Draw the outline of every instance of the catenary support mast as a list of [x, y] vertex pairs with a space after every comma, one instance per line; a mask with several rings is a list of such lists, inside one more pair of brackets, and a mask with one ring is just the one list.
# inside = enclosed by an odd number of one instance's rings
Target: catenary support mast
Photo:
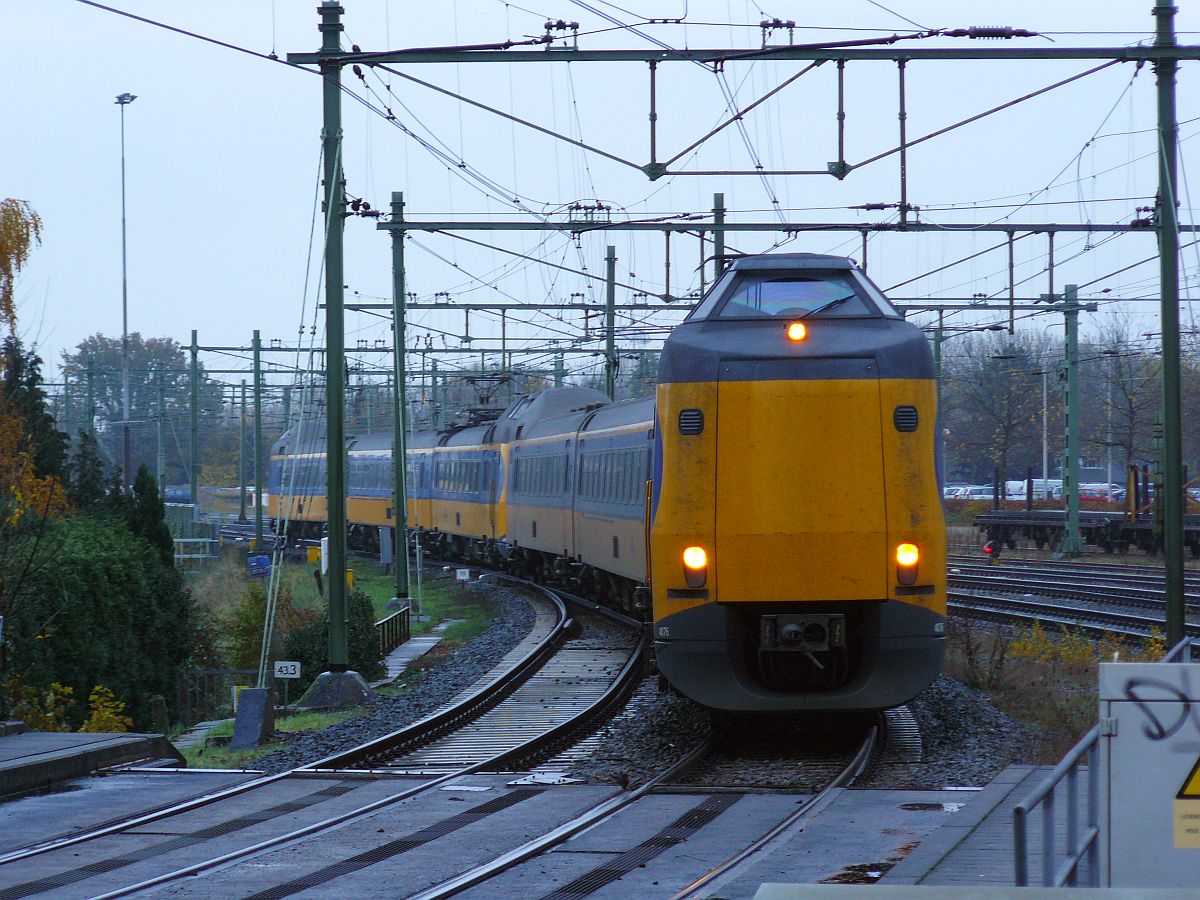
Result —
[[342, 672], [348, 669], [346, 589], [346, 454], [343, 417], [345, 381], [344, 344], [344, 290], [343, 247], [345, 199], [341, 160], [341, 77], [340, 42], [343, 8], [336, 2], [325, 1], [321, 5], [322, 60], [324, 125], [323, 132], [325, 243], [327, 475], [328, 525], [328, 575], [326, 590], [329, 613], [329, 672]]
[[[1179, 250], [1177, 175], [1176, 73], [1179, 61], [1168, 56], [1156, 61], [1159, 145], [1159, 183], [1156, 220], [1159, 246], [1162, 348], [1163, 454], [1163, 514], [1167, 644], [1172, 647], [1183, 638], [1184, 626], [1182, 445], [1180, 414], [1180, 396], [1179, 276], [1178, 272]], [[1157, 0], [1153, 12], [1157, 19], [1156, 48], [1175, 48], [1174, 20], [1176, 9], [1171, 0]]]
[[[406, 320], [405, 316], [406, 282], [404, 251], [405, 232], [398, 229], [391, 232], [393, 272], [393, 359], [394, 393], [393, 420], [394, 426], [393, 481], [395, 544], [395, 599], [397, 606], [409, 600], [409, 583], [407, 529], [406, 436], [407, 403], [406, 398]], [[395, 223], [403, 223], [404, 207], [403, 193], [393, 191], [391, 201], [391, 220]]]

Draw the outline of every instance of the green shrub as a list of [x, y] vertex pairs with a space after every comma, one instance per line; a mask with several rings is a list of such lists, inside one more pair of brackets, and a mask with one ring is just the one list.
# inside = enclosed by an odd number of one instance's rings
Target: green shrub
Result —
[[[78, 515], [48, 525], [42, 538], [51, 549], [48, 562], [27, 573], [28, 584], [20, 602], [8, 610], [5, 625], [7, 669], [21, 684], [45, 691], [54, 683], [70, 688], [75, 697], [88, 697], [96, 684], [108, 687], [119, 701], [127, 703], [136, 727], [150, 727], [149, 696], [175, 697], [177, 673], [189, 654], [194, 631], [187, 594], [180, 573], [162, 564], [158, 551], [134, 535], [121, 521]], [[67, 712], [67, 724], [73, 729], [81, 726], [88, 712], [76, 705]]]
[[[251, 669], [259, 666], [266, 601], [265, 592], [261, 583], [255, 582], [247, 587], [238, 602], [234, 604], [224, 625], [228, 659], [232, 668]], [[284, 586], [279, 589], [276, 605], [273, 657], [279, 658], [279, 647], [296, 631], [311, 626], [320, 620], [320, 614], [314, 610], [296, 607], [289, 587]]]
[[[350, 668], [369, 680], [381, 677], [385, 672], [374, 626], [375, 619], [372, 601], [360, 591], [352, 591], [346, 597], [349, 625], [347, 637]], [[327, 668], [329, 639], [328, 616], [326, 611], [319, 620], [291, 632], [284, 640], [283, 658], [299, 661], [301, 665], [301, 677], [293, 688], [298, 691], [306, 690], [316, 676]]]

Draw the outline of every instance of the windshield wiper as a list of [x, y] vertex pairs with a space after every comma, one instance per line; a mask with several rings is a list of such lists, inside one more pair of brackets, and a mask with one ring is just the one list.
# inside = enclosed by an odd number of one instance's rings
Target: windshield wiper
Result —
[[799, 318], [804, 319], [829, 310], [847, 301], [855, 296], [854, 292], [836, 298], [803, 314]]

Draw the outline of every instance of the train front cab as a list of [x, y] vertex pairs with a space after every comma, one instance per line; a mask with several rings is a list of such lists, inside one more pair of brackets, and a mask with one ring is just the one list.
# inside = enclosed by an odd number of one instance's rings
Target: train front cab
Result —
[[[908, 701], [932, 681], [940, 668], [945, 630], [945, 531], [934, 463], [935, 387], [928, 345], [918, 329], [905, 323], [847, 259], [791, 254], [738, 260], [663, 348], [657, 395], [657, 445], [651, 530], [655, 649], [659, 669], [678, 691], [714, 709], [754, 712], [888, 708]], [[805, 319], [804, 313], [831, 301], [831, 285], [853, 288], [853, 297]], [[787, 329], [798, 320], [807, 327], [799, 341]], [[722, 317], [736, 301], [751, 311]]]

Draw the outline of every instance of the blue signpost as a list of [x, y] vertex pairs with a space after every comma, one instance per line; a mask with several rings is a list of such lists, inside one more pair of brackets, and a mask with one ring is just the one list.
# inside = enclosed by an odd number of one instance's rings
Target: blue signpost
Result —
[[250, 555], [247, 560], [249, 578], [262, 578], [269, 577], [271, 569], [271, 563], [270, 556], [266, 555]]

